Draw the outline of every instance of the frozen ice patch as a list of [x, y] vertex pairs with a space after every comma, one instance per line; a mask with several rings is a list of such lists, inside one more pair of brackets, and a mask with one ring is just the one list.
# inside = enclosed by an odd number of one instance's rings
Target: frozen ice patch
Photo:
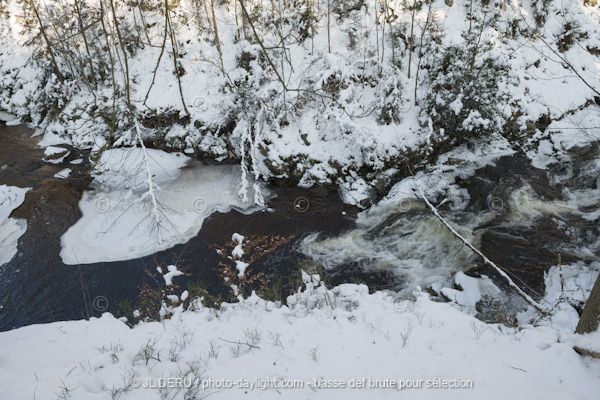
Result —
[[7, 113], [3, 111], [0, 111], [0, 121], [8, 122], [13, 121], [18, 119], [17, 117], [11, 114]]
[[65, 168], [67, 169], [64, 169], [55, 174], [54, 177], [60, 179], [65, 179], [69, 177], [72, 171], [70, 168]]
[[[65, 263], [71, 265], [134, 259], [158, 252], [186, 242], [198, 234], [205, 219], [214, 212], [227, 212], [234, 208], [242, 212], [249, 213], [259, 209], [255, 204], [242, 202], [236, 194], [240, 183], [239, 168], [232, 166], [206, 166], [196, 162], [184, 168], [190, 159], [182, 154], [167, 153], [159, 150], [147, 150], [148, 166], [144, 161], [141, 148], [129, 149], [113, 149], [103, 153], [92, 186], [95, 190], [85, 192], [80, 202], [83, 217], [63, 235], [61, 257]], [[151, 195], [149, 189], [150, 181], [153, 189]]]
[[24, 189], [12, 186], [0, 185], [0, 247], [2, 250], [0, 253], [0, 266], [9, 262], [17, 252], [18, 239], [24, 234], [27, 228], [27, 224], [25, 220], [21, 219], [9, 218], [10, 214], [24, 202], [25, 195], [30, 188]]
[[44, 155], [44, 161], [54, 164], [58, 164], [62, 162], [70, 153], [67, 149], [59, 147], [52, 146], [48, 146], [45, 150]]

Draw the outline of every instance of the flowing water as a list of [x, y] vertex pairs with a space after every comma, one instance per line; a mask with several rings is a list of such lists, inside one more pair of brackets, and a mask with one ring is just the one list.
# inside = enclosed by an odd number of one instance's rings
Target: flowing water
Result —
[[[276, 196], [269, 201], [269, 210], [246, 215], [234, 210], [227, 213], [215, 213], [205, 221], [199, 234], [187, 243], [135, 260], [69, 266], [62, 263], [60, 237], [80, 219], [79, 201], [90, 183], [88, 153], [71, 149], [71, 154], [58, 166], [42, 161], [43, 153], [30, 129], [23, 126], [5, 126], [0, 122], [0, 168], [0, 184], [31, 188], [23, 204], [11, 216], [27, 220], [27, 232], [19, 239], [19, 251], [12, 261], [0, 268], [0, 331], [30, 324], [88, 317], [86, 302], [98, 298], [107, 299], [101, 308], [115, 312], [123, 300], [135, 300], [143, 284], [153, 282], [147, 271], [174, 263], [189, 274], [183, 280], [201, 282], [208, 288], [217, 288], [221, 280], [214, 268], [222, 261], [213, 246], [226, 244], [235, 232], [248, 236], [271, 236], [294, 237], [289, 243], [253, 262], [252, 269], [289, 278], [297, 269], [297, 265], [309, 256], [325, 267], [333, 284], [362, 281], [374, 288], [409, 289], [417, 285], [425, 288], [442, 284], [452, 287], [452, 277], [456, 271], [468, 271], [473, 275], [497, 276], [465, 247], [418, 200], [395, 207], [376, 207], [364, 212], [342, 203], [336, 189], [323, 186], [309, 190], [280, 186], [269, 186]], [[557, 263], [559, 253], [563, 263], [579, 262], [588, 264], [597, 260], [600, 249], [598, 218], [600, 211], [600, 151], [596, 146], [571, 152], [571, 161], [547, 170], [534, 169], [526, 157], [519, 155], [500, 158], [494, 165], [480, 169], [473, 177], [456, 182], [470, 194], [464, 207], [457, 209], [441, 206], [440, 212], [493, 261], [502, 266], [535, 297], [542, 293], [544, 272]], [[73, 169], [71, 176], [64, 180], [54, 178], [54, 174], [66, 167]], [[82, 164], [70, 165], [70, 160], [85, 159]], [[93, 315], [99, 316], [101, 310], [92, 309]]]
[[[469, 200], [464, 208], [455, 211], [444, 205], [439, 208], [440, 214], [465, 237], [495, 263], [500, 266], [533, 297], [538, 299], [544, 294], [544, 274], [551, 266], [561, 264], [580, 263], [588, 265], [597, 261], [600, 253], [600, 154], [597, 145], [585, 150], [573, 151], [566, 166], [543, 170], [532, 167], [524, 155], [503, 156], [492, 165], [478, 170], [474, 176], [457, 182], [460, 187], [467, 190]], [[418, 285], [424, 288], [454, 285], [451, 279], [456, 271], [465, 271], [474, 276], [490, 275], [500, 287], [506, 288], [505, 281], [459, 240], [420, 201], [399, 204], [395, 207], [376, 207], [359, 215], [356, 227], [334, 238], [321, 240], [313, 235], [304, 241], [304, 251], [331, 270], [335, 270], [348, 263], [354, 263], [358, 269], [365, 271], [391, 271], [403, 284], [401, 289], [409, 290]]]

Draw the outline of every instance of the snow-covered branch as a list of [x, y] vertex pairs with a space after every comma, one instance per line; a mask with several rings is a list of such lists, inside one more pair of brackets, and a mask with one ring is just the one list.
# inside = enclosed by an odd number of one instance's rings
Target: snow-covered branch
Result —
[[438, 210], [428, 199], [426, 195], [415, 179], [415, 184], [420, 196], [436, 217], [448, 228], [451, 233], [459, 239], [469, 248], [475, 253], [481, 257], [485, 264], [490, 266], [504, 278], [512, 289], [530, 305], [540, 312], [544, 312], [545, 310], [543, 306], [537, 302], [521, 289], [508, 275], [504, 270], [488, 258], [479, 250], [474, 246], [464, 237], [453, 228], [440, 214]]
[[160, 227], [162, 219], [160, 209], [160, 204], [157, 198], [157, 192], [160, 191], [160, 187], [153, 182], [150, 166], [149, 157], [141, 133], [141, 129], [136, 118], [134, 121], [135, 125], [135, 133], [141, 149], [142, 150], [143, 162], [146, 175], [146, 179], [147, 191], [139, 197], [141, 201], [148, 199], [150, 200], [151, 208], [150, 212], [157, 231], [159, 242], [163, 242], [163, 239]]

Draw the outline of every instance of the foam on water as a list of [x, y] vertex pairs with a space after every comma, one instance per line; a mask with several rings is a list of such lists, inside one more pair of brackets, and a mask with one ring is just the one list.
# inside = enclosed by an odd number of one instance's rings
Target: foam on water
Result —
[[[308, 237], [303, 244], [303, 252], [318, 261], [330, 270], [342, 264], [358, 264], [362, 270], [384, 270], [391, 271], [409, 285], [405, 288], [409, 289], [417, 285], [427, 287], [436, 284], [447, 284], [455, 272], [466, 268], [473, 262], [472, 253], [459, 242], [446, 227], [441, 224], [437, 218], [426, 211], [420, 211], [416, 213], [406, 213], [387, 207], [380, 209], [371, 209], [369, 214], [363, 212], [359, 218], [360, 227], [338, 237], [322, 240], [315, 235]], [[464, 235], [474, 242], [478, 240], [469, 229], [458, 229]], [[480, 223], [483, 217], [476, 218]]]
[[[322, 240], [316, 234], [303, 241], [303, 252], [321, 263], [330, 271], [350, 265], [369, 271], [385, 270], [394, 273], [408, 290], [417, 285], [424, 287], [449, 285], [456, 272], [467, 270], [476, 264], [478, 257], [466, 247], [417, 199], [409, 187], [428, 181], [424, 174], [421, 180], [409, 178], [397, 184], [387, 197], [377, 205], [359, 215], [356, 228], [337, 237]], [[535, 238], [542, 241], [534, 244], [527, 234], [529, 229], [553, 229], [564, 234], [558, 243], [552, 241], [552, 251], [583, 261], [596, 258], [600, 250], [600, 235], [594, 222], [600, 218], [600, 163], [593, 159], [588, 162], [574, 159], [580, 181], [570, 180], [552, 189], [562, 198], [549, 198], [541, 196], [526, 179], [522, 183], [515, 185], [516, 180], [507, 179], [494, 204], [483, 209], [469, 200], [469, 194], [452, 183], [452, 179], [442, 174], [433, 177], [434, 185], [426, 194], [431, 198], [437, 198], [436, 204], [449, 200], [440, 210], [441, 215], [464, 237], [477, 248], [481, 248], [485, 232], [491, 231], [498, 235], [515, 235], [516, 243], [528, 242], [532, 246], [545, 246], [543, 232]], [[511, 241], [506, 241], [507, 248], [494, 249], [499, 253], [526, 251], [526, 248], [510, 248]], [[548, 239], [556, 239], [554, 232], [548, 232]], [[497, 246], [497, 243], [487, 241], [487, 245]], [[539, 186], [545, 183], [535, 182]]]

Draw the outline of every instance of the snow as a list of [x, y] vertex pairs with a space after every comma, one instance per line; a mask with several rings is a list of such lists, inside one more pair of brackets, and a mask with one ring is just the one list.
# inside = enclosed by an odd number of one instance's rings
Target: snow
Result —
[[[238, 259], [242, 258], [245, 253], [243, 249], [243, 242], [245, 238], [245, 237], [237, 233], [234, 233], [231, 240], [238, 243], [234, 248], [232, 251], [232, 258], [236, 258]], [[238, 269], [240, 269], [239, 266]], [[243, 273], [240, 274], [243, 275]], [[244, 269], [245, 271], [245, 266]]]
[[70, 265], [133, 259], [154, 253], [187, 241], [198, 234], [205, 219], [214, 212], [226, 212], [234, 208], [246, 213], [259, 209], [251, 203], [244, 203], [238, 198], [236, 188], [240, 179], [237, 168], [226, 166], [208, 166], [190, 162], [188, 157], [180, 153], [168, 153], [159, 150], [147, 149], [149, 164], [159, 206], [159, 221], [149, 217], [153, 207], [146, 195], [148, 181], [142, 149], [136, 148], [107, 150], [103, 154], [94, 173], [93, 189], [84, 193], [79, 204], [83, 217], [61, 237], [61, 256], [64, 262]]
[[232, 253], [232, 257], [235, 258], [242, 258], [242, 257], [245, 253], [243, 249], [241, 244], [239, 244], [233, 249]]
[[470, 150], [467, 146], [461, 146], [440, 156], [438, 162], [426, 169], [404, 179], [392, 186], [388, 194], [375, 206], [367, 213], [376, 213], [379, 207], [401, 206], [403, 201], [418, 201], [421, 197], [417, 188], [421, 188], [429, 199], [440, 199], [445, 196], [453, 203], [452, 210], [458, 210], [465, 206], [468, 201], [468, 193], [459, 193], [460, 189], [454, 184], [458, 177], [464, 179], [472, 175], [479, 169], [489, 165], [494, 165], [494, 161], [500, 157], [512, 155], [516, 152], [504, 138], [494, 138], [487, 143]]
[[[418, 83], [407, 75], [409, 64], [405, 44], [396, 42], [401, 69], [392, 66], [389, 30], [381, 13], [375, 14], [373, 5], [367, 2], [365, 7], [349, 12], [345, 18], [331, 18], [330, 29], [326, 29], [324, 9], [318, 7], [315, 35], [304, 42], [286, 45], [291, 64], [283, 62], [276, 65], [289, 88], [300, 88], [320, 94], [311, 97], [302, 92], [290, 91], [284, 94], [272, 71], [256, 60], [251, 63], [252, 73], [240, 67], [236, 61], [243, 52], [260, 57], [259, 47], [239, 38], [239, 9], [218, 4], [215, 8], [219, 29], [225, 76], [218, 66], [218, 53], [210, 30], [198, 28], [190, 13], [193, 7], [174, 5], [173, 26], [182, 53], [178, 60], [185, 72], [181, 77], [183, 94], [179, 93], [171, 60], [163, 55], [151, 87], [164, 27], [161, 8], [144, 10], [148, 36], [151, 43], [136, 49], [129, 59], [131, 82], [131, 108], [141, 116], [149, 110], [168, 111], [185, 115], [181, 96], [188, 107], [190, 124], [175, 123], [161, 131], [166, 145], [189, 154], [207, 154], [216, 160], [243, 159], [249, 175], [288, 177], [293, 174], [305, 188], [318, 183], [339, 184], [345, 202], [362, 206], [370, 199], [379, 175], [393, 172], [399, 156], [431, 146], [431, 133], [422, 119], [421, 105], [429, 90], [427, 74], [438, 48], [416, 49], [409, 66], [416, 72], [420, 51], [425, 50]], [[584, 145], [598, 138], [598, 107], [590, 103], [595, 94], [558, 56], [564, 57], [575, 67], [579, 75], [594, 86], [600, 65], [588, 49], [599, 48], [597, 8], [584, 6], [581, 2], [545, 3], [546, 21], [533, 38], [525, 35], [536, 25], [531, 6], [512, 1], [490, 7], [494, 14], [481, 37], [491, 44], [490, 56], [510, 65], [510, 79], [500, 88], [510, 94], [510, 104], [505, 104], [505, 117], [518, 116], [516, 123], [524, 131], [533, 125], [533, 132], [522, 133], [527, 142], [523, 150], [541, 166], [568, 147]], [[108, 142], [109, 125], [91, 110], [110, 108], [104, 99], [112, 98], [112, 87], [100, 84], [96, 97], [71, 83], [61, 86], [55, 79], [42, 79], [46, 71], [38, 61], [30, 59], [35, 50], [29, 43], [37, 32], [20, 29], [19, 4], [13, 0], [6, 2], [7, 16], [0, 21], [1, 45], [4, 51], [0, 57], [2, 101], [0, 107], [18, 117], [30, 117], [44, 132], [43, 146], [66, 143], [75, 147], [99, 149]], [[432, 4], [437, 26], [442, 34], [440, 48], [463, 43], [461, 33], [470, 28], [470, 2], [457, 0], [451, 8], [439, 0]], [[564, 53], [556, 53], [556, 41], [567, 19], [575, 19], [586, 36]], [[272, 31], [271, 2], [263, 1], [264, 13], [257, 26], [267, 48], [278, 48], [281, 38]], [[249, 116], [240, 111], [240, 98], [230, 85], [241, 81], [248, 82], [252, 97], [246, 101], [254, 108]], [[394, 0], [390, 5], [394, 10], [393, 26], [397, 29], [411, 24], [411, 14], [403, 3]], [[387, 125], [376, 121], [380, 108], [391, 99], [400, 113], [400, 120]], [[62, 106], [60, 118], [47, 119], [37, 105], [44, 100], [49, 96]], [[419, 38], [428, 16], [428, 6], [415, 12], [415, 37]], [[261, 125], [262, 118], [280, 119], [284, 100], [295, 112], [285, 112], [286, 123]], [[117, 12], [125, 25], [139, 22], [135, 14], [117, 6]], [[123, 116], [115, 139], [126, 133], [132, 122], [130, 116]], [[335, 101], [328, 100], [332, 93], [324, 91], [331, 79], [339, 80]], [[554, 119], [547, 130], [537, 129], [535, 123], [546, 114]], [[489, 122], [472, 112], [465, 124], [472, 126]], [[466, 99], [458, 97], [448, 107], [458, 113]], [[237, 124], [233, 132], [224, 134], [222, 129], [228, 122], [230, 116]], [[371, 176], [354, 177], [351, 172], [363, 169], [377, 171]], [[541, 153], [536, 149], [541, 140], [551, 142], [556, 154], [548, 155], [549, 144], [544, 142]], [[478, 20], [488, 8], [478, 5], [472, 10]], [[287, 6], [291, 13], [298, 13], [295, 3]], [[256, 130], [252, 138], [246, 134], [251, 125]], [[87, 6], [97, 11], [98, 2], [94, 0]], [[61, 4], [50, 1], [49, 7], [60, 9]], [[292, 25], [284, 24], [278, 29], [293, 30]], [[83, 46], [79, 37], [75, 46], [80, 52]], [[94, 58], [95, 64], [106, 64], [107, 60]], [[123, 92], [123, 84], [119, 78], [117, 91]], [[67, 14], [68, 23], [77, 23]], [[509, 33], [514, 29], [521, 32], [516, 35]], [[117, 76], [123, 72], [117, 64]]]
[[[500, 325], [487, 325], [445, 304], [432, 302], [426, 294], [419, 293], [408, 309], [399, 309], [392, 293], [377, 292], [370, 295], [365, 285], [345, 284], [327, 291], [315, 277], [305, 278], [306, 290], [288, 298], [289, 307], [264, 301], [254, 295], [240, 303], [226, 304], [218, 311], [197, 305], [196, 312], [176, 310], [172, 318], [157, 322], [140, 323], [132, 329], [109, 314], [86, 321], [58, 322], [21, 328], [0, 334], [1, 349], [0, 382], [4, 395], [12, 400], [42, 398], [66, 392], [74, 399], [111, 399], [111, 393], [122, 393], [126, 399], [157, 400], [166, 393], [174, 400], [197, 398], [207, 395], [217, 399], [245, 398], [378, 399], [505, 399], [595, 399], [600, 391], [600, 361], [578, 356], [570, 343], [586, 344], [595, 336], [561, 335], [549, 327], [508, 328]], [[443, 383], [459, 388], [442, 388]], [[286, 383], [296, 388], [283, 388]]]
[[[412, 301], [393, 293], [370, 293], [364, 285], [342, 285], [327, 291], [316, 277], [303, 275], [307, 289], [289, 298], [287, 306], [253, 297], [212, 311], [193, 299], [196, 311], [173, 310], [172, 318], [158, 322], [143, 322], [132, 329], [108, 314], [86, 321], [59, 322], [0, 333], [0, 385], [6, 398], [143, 399], [193, 399], [193, 391], [149, 387], [170, 378], [197, 377], [184, 372], [199, 360], [206, 361], [210, 387], [200, 391], [216, 398], [304, 398], [503, 399], [596, 399], [600, 390], [600, 362], [576, 355], [573, 345], [599, 352], [600, 334], [574, 335], [578, 312], [600, 270], [598, 263], [555, 266], [546, 274], [546, 294], [540, 301], [548, 313], [542, 317], [531, 308], [519, 314], [520, 328], [486, 324], [473, 318], [477, 304], [487, 298], [502, 302], [500, 291], [487, 277], [473, 278], [455, 270], [469, 259], [446, 243], [477, 240], [473, 231], [441, 225], [429, 210], [419, 223], [404, 220], [400, 214], [428, 207], [435, 213], [442, 201], [453, 211], [465, 210], [470, 194], [455, 183], [502, 156], [524, 151], [538, 169], [570, 162], [570, 151], [599, 141], [600, 109], [594, 102], [595, 93], [542, 40], [554, 44], [568, 15], [589, 35], [562, 55], [595, 87], [600, 64], [589, 49], [600, 46], [597, 8], [573, 1], [543, 4], [549, 18], [534, 38], [510, 34], [510, 28], [525, 31], [535, 24], [530, 5], [506, 1], [483, 34], [494, 48], [490, 55], [510, 65], [511, 76], [500, 89], [510, 94], [504, 117], [516, 117], [520, 140], [511, 143], [498, 132], [473, 145], [461, 145], [395, 185], [380, 202], [358, 215], [358, 229], [319, 242], [314, 234], [304, 241], [302, 250], [328, 267], [344, 262], [383, 266], [405, 277], [411, 292], [415, 285], [428, 286], [450, 300], [449, 304], [436, 303], [420, 291]], [[321, 22], [313, 43], [288, 44], [289, 64], [276, 62], [288, 86], [326, 94], [312, 99], [300, 91], [283, 94], [280, 85], [258, 60], [252, 61], [253, 74], [239, 67], [234, 60], [244, 51], [260, 57], [258, 47], [238, 38], [236, 8], [216, 3], [225, 74], [218, 69], [218, 54], [208, 31], [192, 25], [187, 5], [173, 6], [173, 23], [181, 53], [183, 95], [178, 92], [169, 55], [162, 58], [150, 96], [146, 99], [164, 25], [159, 11], [145, 10], [151, 44], [136, 50], [129, 60], [132, 91], [131, 109], [139, 116], [150, 110], [169, 110], [190, 121], [185, 125], [177, 123], [137, 139], [162, 141], [183, 153], [118, 146], [137, 142], [128, 135], [133, 120], [128, 113], [118, 114], [118, 132], [113, 132], [96, 110], [106, 111], [114, 89], [101, 82], [95, 96], [68, 83], [61, 86], [44, 65], [30, 58], [38, 46], [27, 45], [38, 31], [21, 29], [21, 4], [10, 0], [0, 21], [0, 109], [0, 119], [16, 124], [29, 120], [44, 134], [45, 160], [59, 165], [70, 154], [63, 144], [101, 154], [92, 185], [79, 202], [83, 217], [61, 237], [63, 262], [70, 265], [131, 259], [162, 251], [200, 234], [203, 221], [213, 212], [257, 210], [266, 192], [257, 182], [267, 177], [298, 178], [301, 187], [322, 183], [338, 185], [344, 202], [363, 207], [372, 199], [376, 181], [396, 177], [407, 154], [431, 148], [434, 138], [451, 132], [434, 132], [419, 106], [428, 91], [427, 81], [408, 79], [404, 48], [399, 70], [391, 66], [389, 42], [375, 43], [376, 22], [370, 6], [351, 13], [349, 18], [331, 20], [332, 53], [326, 50], [328, 35]], [[600, 187], [563, 190], [563, 199], [543, 202], [532, 197], [530, 187], [522, 187], [508, 198], [512, 224], [526, 224], [536, 217], [570, 211], [591, 222], [600, 219], [600, 211], [582, 212], [599, 201]], [[18, 238], [26, 231], [26, 222], [8, 217], [23, 201], [27, 190], [0, 185], [0, 266], [16, 255]], [[370, 379], [431, 380], [440, 378], [473, 381], [473, 389], [337, 389], [308, 387], [316, 379], [336, 380], [348, 385]], [[433, 4], [443, 35], [440, 47], [463, 42], [459, 34], [469, 26], [468, 1], [456, 1], [452, 8], [437, 0]], [[225, 379], [300, 379], [303, 389], [218, 389], [213, 382]], [[195, 164], [185, 154], [205, 155], [218, 161], [241, 158], [243, 168]], [[246, 274], [242, 235], [234, 233], [232, 257], [241, 278]], [[387, 125], [379, 123], [376, 110], [389, 102], [395, 104], [401, 119]], [[366, 233], [392, 215], [398, 219], [374, 245]], [[248, 82], [250, 95], [243, 110], [231, 83]], [[410, 24], [410, 14], [395, 0], [395, 28]], [[468, 129], [492, 123], [474, 110], [462, 124]], [[52, 120], [39, 106], [45, 97], [52, 98], [61, 114]], [[260, 30], [267, 47], [280, 47], [280, 38], [267, 28]], [[168, 287], [182, 273], [172, 264], [162, 276]], [[417, 37], [428, 16], [425, 6], [415, 14]], [[436, 257], [438, 244], [456, 257], [451, 264]], [[470, 99], [458, 98], [446, 106], [458, 114]], [[137, 15], [131, 9], [119, 8], [124, 27]], [[380, 62], [371, 52], [386, 43], [386, 59]], [[332, 80], [339, 82], [332, 102], [325, 90]], [[139, 355], [152, 344], [158, 353], [144, 361]], [[189, 300], [190, 292], [168, 295], [172, 302]], [[294, 106], [281, 124], [283, 103]], [[71, 171], [68, 167], [54, 176], [65, 179]], [[145, 387], [124, 387], [134, 378]], [[348, 33], [353, 31], [357, 48], [350, 46]], [[539, 122], [548, 115], [552, 120], [546, 129]], [[221, 129], [234, 120], [234, 130]], [[116, 148], [104, 149], [114, 138]], [[584, 168], [599, 168], [593, 161]], [[183, 111], [182, 97], [190, 111]]]
[[492, 306], [500, 307], [502, 300], [502, 294], [499, 288], [495, 285], [491, 279], [487, 278], [479, 278], [469, 277], [459, 270], [454, 277], [455, 284], [461, 289], [441, 288], [441, 292], [444, 297], [448, 299], [451, 305], [456, 306], [463, 311], [475, 315], [477, 314], [476, 305], [486, 296], [492, 299]]
[[[179, 271], [175, 265], [169, 265], [167, 268], [169, 272], [163, 275], [163, 277], [165, 281], [166, 286], [170, 286], [173, 284], [172, 281], [174, 277], [183, 275], [183, 272]], [[161, 272], [162, 274], [162, 271], [158, 271]]]
[[240, 260], [235, 260], [236, 268], [239, 271], [238, 276], [240, 278], [244, 276], [246, 270], [249, 265], [249, 263], [244, 262]]
[[3, 111], [0, 111], [0, 121], [8, 122], [11, 121], [18, 119], [18, 117], [14, 115], [7, 113]]
[[232, 236], [232, 241], [236, 242], [241, 245], [245, 239], [245, 237], [244, 236], [237, 233], [234, 233]]
[[[531, 308], [517, 315], [520, 324], [534, 323], [538, 325], [545, 325], [562, 332], [574, 332], [579, 319], [579, 314], [575, 307], [582, 307], [586, 301], [600, 272], [600, 263], [594, 262], [589, 266], [579, 263], [569, 265], [553, 266], [545, 275], [545, 293], [543, 302], [549, 310], [548, 314], [540, 318]], [[600, 342], [597, 342], [595, 348], [600, 352]]]
[[18, 119], [12, 119], [14, 120], [9, 120], [5, 122], [6, 126], [16, 126], [22, 124], [22, 122]]
[[9, 262], [17, 253], [18, 239], [27, 231], [27, 222], [22, 219], [9, 218], [10, 214], [24, 202], [26, 194], [31, 188], [20, 188], [12, 186], [0, 185], [0, 247], [2, 250], [0, 253], [0, 266]]
[[62, 163], [65, 158], [70, 154], [70, 151], [64, 148], [53, 146], [47, 146], [44, 152], [44, 161], [54, 164]]
[[70, 168], [65, 168], [54, 175], [54, 177], [60, 179], [64, 179], [68, 178], [72, 171]]

